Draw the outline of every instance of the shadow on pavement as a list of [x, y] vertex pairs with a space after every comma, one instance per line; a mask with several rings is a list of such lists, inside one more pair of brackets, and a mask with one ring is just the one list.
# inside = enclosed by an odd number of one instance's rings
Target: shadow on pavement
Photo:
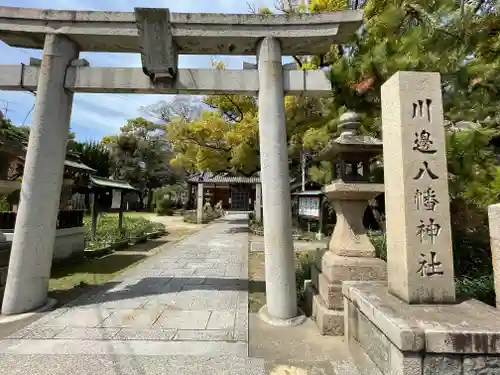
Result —
[[248, 280], [244, 279], [225, 279], [205, 277], [194, 278], [178, 277], [148, 277], [138, 280], [132, 284], [124, 285], [118, 290], [113, 290], [121, 284], [120, 282], [112, 282], [103, 285], [89, 293], [86, 293], [75, 300], [65, 305], [65, 307], [75, 307], [88, 305], [149, 296], [172, 294], [176, 294], [181, 290], [185, 291], [202, 290], [225, 291], [246, 291], [249, 289]]

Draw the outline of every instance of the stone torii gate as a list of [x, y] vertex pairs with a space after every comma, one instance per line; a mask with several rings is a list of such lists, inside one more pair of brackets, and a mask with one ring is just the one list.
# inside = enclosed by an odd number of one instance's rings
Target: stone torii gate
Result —
[[[323, 71], [303, 71], [283, 69], [281, 56], [322, 54], [329, 50], [331, 44], [343, 42], [356, 31], [362, 21], [362, 14], [357, 11], [292, 16], [280, 15], [272, 16], [241, 14], [175, 14], [166, 9], [137, 8], [134, 12], [63, 11], [6, 7], [0, 7], [0, 39], [12, 47], [43, 49], [43, 59], [28, 66], [0, 66], [0, 89], [37, 91], [21, 193], [22, 198], [17, 217], [2, 311], [5, 315], [29, 312], [46, 304], [56, 224], [57, 205], [61, 187], [63, 166], [74, 93], [235, 94], [258, 95], [262, 188], [263, 192], [267, 303], [260, 316], [274, 325], [288, 325], [298, 321], [291, 219], [288, 161], [284, 107], [284, 94], [330, 95], [331, 87]], [[243, 70], [192, 69], [178, 69], [179, 54], [244, 55], [257, 55], [258, 66]], [[143, 68], [109, 68], [89, 67], [85, 60], [79, 60], [79, 53], [83, 51], [141, 53]]]

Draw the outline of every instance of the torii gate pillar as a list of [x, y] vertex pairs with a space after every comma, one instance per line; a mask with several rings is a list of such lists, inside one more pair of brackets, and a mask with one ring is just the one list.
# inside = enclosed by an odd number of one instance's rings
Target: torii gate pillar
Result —
[[63, 171], [73, 98], [73, 93], [65, 90], [65, 82], [66, 70], [74, 59], [78, 59], [78, 51], [74, 43], [65, 37], [52, 34], [46, 34], [32, 125], [30, 129], [29, 144], [25, 162], [20, 204], [17, 216], [1, 313], [7, 315], [28, 312], [43, 306], [47, 301], [48, 287], [50, 275], [55, 237], [58, 206], [61, 192]]
[[272, 38], [265, 38], [258, 44], [257, 55], [260, 88], [258, 97], [262, 193], [263, 201], [266, 289], [266, 305], [260, 310], [259, 315], [266, 322], [273, 325], [289, 325], [300, 324], [302, 320], [298, 313], [296, 291], [294, 253], [293, 247], [290, 193], [286, 125], [285, 119], [283, 72], [281, 46], [279, 40]]

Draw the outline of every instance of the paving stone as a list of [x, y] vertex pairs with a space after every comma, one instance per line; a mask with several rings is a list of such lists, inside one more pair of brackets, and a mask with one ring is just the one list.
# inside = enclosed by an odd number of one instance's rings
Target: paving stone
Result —
[[67, 311], [61, 315], [45, 323], [45, 326], [78, 327], [96, 327], [109, 317], [113, 313], [110, 311], [105, 309], [97, 308], [91, 308], [85, 309], [71, 309]]
[[204, 276], [190, 276], [192, 277], [182, 279], [182, 286], [187, 285], [200, 285], [205, 283], [206, 277]]
[[88, 303], [83, 303], [78, 306], [80, 308], [90, 308], [97, 309], [95, 308], [118, 309], [137, 309], [142, 307], [154, 298], [153, 296], [149, 296], [145, 297], [135, 298], [115, 299], [115, 300], [112, 299], [105, 302], [99, 302], [89, 298]]
[[179, 291], [175, 297], [175, 298], [180, 300], [185, 299], [187, 300], [195, 298], [216, 298], [219, 296], [217, 290], [210, 289], [208, 290], [191, 290], [187, 289], [189, 290], [183, 290]]
[[189, 269], [168, 269], [162, 272], [161, 276], [184, 277], [188, 277], [194, 274], [195, 270], [196, 269], [192, 269], [188, 268]]
[[150, 328], [157, 320], [161, 314], [163, 309], [130, 309], [128, 310], [116, 310], [110, 317], [103, 321], [100, 325], [102, 327], [133, 328]]
[[222, 296], [218, 295], [212, 298], [208, 297], [209, 298], [200, 297], [194, 299], [189, 308], [192, 310], [236, 310], [236, 305], [237, 297], [233, 295], [234, 296]]
[[[248, 355], [248, 316], [246, 260], [248, 243], [247, 234], [221, 233], [231, 227], [226, 221], [213, 225], [178, 244], [162, 247], [157, 254], [145, 260], [138, 266], [125, 272], [108, 284], [81, 297], [65, 308], [49, 313], [33, 324], [15, 333], [7, 340], [0, 341], [0, 363], [4, 355], [15, 354], [19, 358], [38, 354], [42, 356], [68, 358], [74, 355], [83, 357], [112, 355], [114, 362], [143, 356], [162, 358], [186, 354], [200, 358], [219, 357], [226, 354], [244, 357]], [[21, 374], [45, 374], [47, 366], [38, 372], [17, 365], [16, 370], [22, 368]], [[202, 361], [200, 365], [201, 374], [213, 373]], [[227, 373], [247, 374], [246, 370], [236, 369]], [[226, 370], [233, 367], [226, 364], [219, 368]], [[108, 373], [100, 369], [89, 373]], [[58, 367], [54, 373], [66, 373]], [[161, 373], [170, 373], [163, 367]], [[187, 373], [182, 371], [173, 373]]]
[[70, 339], [93, 340], [110, 340], [114, 338], [120, 330], [120, 328], [83, 328], [67, 327], [56, 335], [55, 338], [62, 339]]
[[230, 330], [234, 329], [235, 323], [235, 311], [212, 311], [208, 322], [207, 329], [224, 330]]
[[47, 313], [39, 319], [34, 322], [27, 327], [25, 328], [30, 328], [39, 327], [44, 325], [51, 321], [55, 318], [62, 315], [68, 311], [70, 310], [70, 308], [64, 307], [55, 310], [49, 313]]
[[175, 340], [182, 340], [207, 341], [233, 341], [233, 332], [226, 330], [179, 330], [175, 336]]
[[177, 329], [164, 329], [160, 328], [150, 329], [140, 329], [142, 330], [128, 328], [124, 328], [118, 332], [115, 338], [118, 340], [158, 340], [165, 341], [172, 340], [177, 333]]
[[9, 369], [8, 375], [47, 375], [47, 369], [51, 369], [50, 374], [106, 375], [129, 374], [170, 375], [264, 375], [269, 373], [264, 371], [264, 360], [234, 356], [189, 356], [185, 355], [173, 356], [152, 356], [80, 355], [73, 356], [63, 355], [28, 355], [24, 356], [14, 355], [2, 355], [0, 358], [1, 370]]
[[7, 354], [43, 354], [47, 355], [68, 354], [99, 354], [104, 355], [111, 354], [116, 356], [127, 355], [135, 356], [140, 355], [162, 356], [175, 355], [228, 355], [247, 356], [247, 344], [239, 342], [209, 341], [169, 341], [147, 340], [77, 340], [55, 339], [31, 339], [9, 340], [0, 340], [0, 353]]
[[186, 329], [205, 329], [211, 314], [210, 311], [200, 311], [178, 310], [165, 310], [155, 325], [163, 328]]
[[144, 306], [144, 309], [157, 309], [182, 310], [189, 310], [196, 296], [179, 296], [176, 294], [161, 294], [153, 298], [148, 304]]
[[18, 331], [10, 336], [8, 337], [11, 338], [35, 339], [50, 339], [56, 336], [60, 332], [65, 328], [62, 327], [39, 327], [31, 329], [25, 329]]
[[193, 275], [210, 277], [225, 276], [226, 269], [224, 268], [215, 268], [213, 269], [195, 269]]

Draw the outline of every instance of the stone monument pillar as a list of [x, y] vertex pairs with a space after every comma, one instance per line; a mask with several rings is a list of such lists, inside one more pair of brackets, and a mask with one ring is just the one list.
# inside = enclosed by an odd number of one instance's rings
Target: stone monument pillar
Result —
[[26, 312], [42, 306], [46, 303], [55, 237], [57, 214], [62, 183], [67, 140], [73, 99], [73, 94], [65, 89], [66, 70], [74, 59], [78, 58], [77, 46], [65, 37], [54, 34], [47, 34], [45, 38], [44, 53], [37, 90], [37, 94], [24, 170], [20, 205], [16, 221], [6, 285], [2, 307], [2, 314], [14, 314]]
[[429, 73], [416, 74], [399, 72], [382, 86], [383, 133], [384, 137], [384, 166], [387, 243], [388, 283], [390, 292], [408, 303], [449, 303], [455, 301], [455, 292], [447, 172], [445, 135], [440, 80], [439, 74]]
[[327, 252], [323, 255], [320, 262], [312, 267], [312, 284], [307, 287], [309, 312], [323, 335], [340, 335], [344, 334], [344, 321], [341, 282], [348, 280], [386, 280], [386, 265], [384, 261], [375, 257], [375, 251], [363, 223], [363, 216], [370, 200], [383, 193], [385, 187], [381, 184], [370, 183], [370, 160], [382, 152], [382, 142], [376, 138], [359, 135], [361, 125], [359, 116], [351, 111], [341, 115], [338, 129], [340, 134], [338, 138], [331, 140], [326, 148], [316, 157], [320, 160], [334, 161], [335, 180], [323, 188], [325, 196], [331, 201], [337, 216], [337, 220]]
[[301, 319], [294, 319], [299, 315], [297, 303], [295, 276], [295, 264], [292, 234], [291, 204], [285, 117], [283, 75], [281, 48], [280, 42], [276, 39], [270, 38], [265, 38], [258, 44], [257, 55], [260, 87], [258, 97], [261, 168], [263, 207], [265, 258], [266, 288], [266, 304], [259, 313], [260, 317], [269, 324], [278, 325], [290, 325], [299, 323]]
[[254, 206], [255, 214], [255, 218], [257, 222], [263, 221], [262, 220], [262, 188], [261, 184], [256, 184], [256, 191], [255, 208]]
[[494, 279], [496, 299], [496, 305], [497, 309], [500, 309], [500, 204], [495, 204], [488, 207], [488, 219], [489, 223], [490, 243], [492, 256]]
[[197, 221], [198, 225], [203, 223], [204, 203], [204, 186], [202, 182], [198, 182], [197, 189], [197, 204], [196, 208], [197, 216]]
[[382, 86], [382, 107], [387, 238], [388, 283], [372, 283], [346, 282], [342, 285], [346, 313], [345, 336], [358, 366], [387, 375], [398, 374], [418, 375], [435, 374], [497, 374], [500, 368], [500, 312], [474, 299], [456, 303], [454, 281], [444, 121], [440, 77], [439, 73], [398, 72]]

